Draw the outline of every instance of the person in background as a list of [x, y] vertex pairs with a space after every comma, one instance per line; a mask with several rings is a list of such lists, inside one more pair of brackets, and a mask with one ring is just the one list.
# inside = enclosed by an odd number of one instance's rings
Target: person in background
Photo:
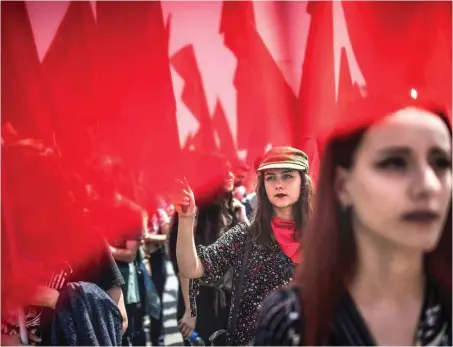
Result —
[[298, 280], [294, 286], [278, 290], [263, 302], [257, 322], [254, 344], [259, 346], [294, 345], [388, 345], [443, 346], [452, 345], [452, 220], [451, 210], [452, 188], [452, 139], [451, 126], [443, 110], [421, 100], [424, 94], [420, 93], [418, 102], [404, 95], [388, 97], [369, 96], [363, 100], [349, 103], [341, 115], [342, 125], [355, 122], [359, 124], [349, 129], [339, 128], [331, 135], [322, 159], [314, 216], [304, 238], [305, 261]]
[[[164, 289], [167, 277], [165, 247], [168, 239], [170, 219], [164, 209], [159, 207], [156, 202], [147, 210], [150, 215], [148, 223], [148, 229], [144, 239], [144, 250], [147, 266], [161, 302], [163, 302]], [[151, 341], [154, 346], [161, 346], [165, 345], [164, 338], [164, 334], [163, 305], [161, 305], [159, 318], [151, 317]]]
[[247, 179], [248, 173], [250, 170], [250, 168], [244, 161], [240, 160], [236, 166], [233, 172], [234, 176], [235, 176], [234, 181], [234, 187], [244, 186]]
[[[258, 204], [255, 218], [251, 226], [246, 223], [240, 223], [227, 231], [213, 243], [199, 244], [196, 240], [199, 234], [198, 225], [194, 230], [196, 208], [194, 195], [187, 181], [181, 182], [179, 194], [175, 194], [173, 202], [178, 214], [178, 234], [176, 252], [181, 276], [195, 280], [191, 288], [191, 299], [196, 296], [198, 285], [207, 285], [217, 283], [229, 269], [233, 268], [232, 288], [232, 296], [239, 295], [240, 300], [236, 322], [232, 322], [232, 313], [235, 305], [230, 306], [228, 324], [223, 329], [229, 328], [226, 345], [246, 345], [252, 340], [257, 310], [263, 299], [272, 291], [291, 282], [295, 266], [302, 262], [302, 255], [299, 251], [299, 244], [304, 226], [307, 222], [311, 208], [312, 190], [310, 179], [306, 173], [308, 169], [308, 158], [302, 151], [289, 147], [275, 147], [265, 154], [258, 168], [259, 182], [257, 193]], [[249, 249], [249, 254], [242, 290], [237, 293], [245, 250]], [[202, 314], [201, 307], [193, 308], [192, 315]], [[199, 299], [203, 298], [204, 293], [200, 292]]]
[[[9, 288], [7, 284], [11, 277], [6, 276], [15, 260], [26, 267], [22, 267], [24, 280], [29, 280], [33, 276], [43, 276], [41, 284], [36, 292], [30, 296], [25, 310], [26, 322], [30, 343], [51, 346], [51, 327], [54, 311], [61, 292], [71, 282], [88, 282], [96, 284], [106, 292], [117, 305], [123, 319], [123, 331], [127, 329], [128, 323], [123, 294], [121, 287], [125, 282], [106, 244], [103, 233], [93, 225], [88, 217], [86, 207], [87, 196], [82, 195], [85, 191], [83, 183], [71, 172], [64, 170], [64, 165], [56, 150], [37, 140], [29, 139], [18, 139], [11, 142], [6, 140], [2, 147], [2, 221], [2, 261], [8, 268], [2, 266], [2, 345], [21, 345], [17, 317], [3, 311], [16, 291], [23, 290], [24, 283]], [[13, 237], [19, 246], [17, 259], [13, 259], [9, 239]], [[6, 204], [10, 213], [3, 214]], [[82, 245], [85, 253], [80, 255]], [[90, 234], [90, 240], [85, 238]], [[73, 253], [76, 248], [77, 254]]]
[[[246, 208], [246, 213], [247, 217], [249, 220], [253, 220], [254, 216], [254, 211], [256, 210], [257, 204], [257, 199], [256, 188], [257, 187], [253, 186], [254, 188], [245, 198], [243, 202], [243, 203]], [[259, 156], [255, 159], [254, 164], [254, 169], [256, 173], [260, 165], [263, 156]]]
[[121, 179], [123, 170], [119, 160], [109, 157], [102, 157], [95, 173], [94, 188], [97, 194], [98, 198], [92, 201], [91, 206], [97, 225], [106, 233], [112, 254], [125, 280], [123, 288], [129, 325], [123, 337], [123, 346], [138, 346], [146, 344], [146, 339], [143, 326], [143, 319], [145, 307], [142, 302], [146, 299], [141, 297], [139, 277], [140, 269], [139, 246], [146, 229], [147, 216], [143, 208], [121, 194], [125, 183]]
[[[200, 182], [211, 182], [211, 187], [202, 186], [210, 192], [200, 192], [200, 198], [198, 202], [195, 232], [195, 244], [200, 245], [211, 245], [228, 230], [239, 222], [247, 222], [244, 206], [237, 200], [233, 196], [234, 176], [231, 171], [230, 165], [224, 156], [213, 153], [203, 156], [196, 166], [199, 170], [197, 176]], [[196, 298], [197, 314], [192, 316], [189, 293], [189, 279], [180, 275], [176, 253], [176, 245], [178, 237], [178, 227], [179, 219], [176, 213], [172, 223], [170, 243], [170, 252], [175, 272], [178, 276], [180, 285], [177, 317], [179, 321], [179, 328], [185, 340], [195, 330], [206, 343], [212, 333], [226, 327], [230, 305], [232, 272], [230, 271], [224, 276], [219, 277], [218, 282], [200, 285], [200, 295]], [[216, 176], [213, 180], [211, 176]]]

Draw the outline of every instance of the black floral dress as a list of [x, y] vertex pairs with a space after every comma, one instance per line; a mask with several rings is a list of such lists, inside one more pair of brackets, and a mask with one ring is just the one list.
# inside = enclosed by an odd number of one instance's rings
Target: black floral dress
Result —
[[[295, 265], [282, 251], [276, 242], [270, 249], [262, 245], [254, 243], [251, 246], [241, 294], [240, 306], [238, 310], [236, 324], [232, 331], [232, 334], [227, 336], [227, 345], [246, 345], [251, 341], [255, 328], [255, 322], [258, 310], [263, 300], [274, 290], [291, 282]], [[197, 251], [204, 269], [204, 277], [191, 281], [190, 296], [192, 315], [196, 315], [195, 298], [198, 293], [198, 288], [201, 281], [208, 284], [216, 283], [231, 268], [233, 268], [232, 299], [236, 294], [236, 289], [239, 281], [246, 242], [251, 242], [248, 236], [248, 225], [241, 223], [231, 229], [210, 246], [198, 246]], [[234, 303], [234, 298], [230, 307], [229, 324], [231, 324], [232, 314]]]

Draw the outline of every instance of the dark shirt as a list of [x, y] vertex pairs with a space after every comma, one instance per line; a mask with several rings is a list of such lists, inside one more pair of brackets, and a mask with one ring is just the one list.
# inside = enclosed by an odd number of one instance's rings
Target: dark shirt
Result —
[[[291, 282], [295, 265], [281, 250], [276, 242], [270, 249], [260, 244], [252, 243], [242, 289], [240, 304], [237, 315], [237, 321], [232, 334], [227, 336], [227, 345], [246, 345], [251, 341], [255, 328], [255, 321], [257, 312], [263, 300], [273, 291]], [[192, 314], [196, 314], [195, 301], [200, 283], [214, 284], [232, 267], [233, 268], [232, 297], [235, 297], [236, 289], [238, 285], [246, 242], [253, 242], [248, 239], [248, 226], [244, 223], [240, 223], [224, 234], [213, 244], [209, 246], [198, 246], [197, 252], [204, 269], [204, 276], [197, 280], [191, 281], [190, 294]], [[230, 306], [229, 323], [231, 324], [233, 304]]]
[[[293, 285], [288, 287], [280, 289], [273, 293], [264, 301], [257, 318], [256, 330], [253, 345], [260, 346], [293, 346], [304, 345], [303, 322], [301, 312], [300, 287]], [[414, 345], [425, 345], [448, 346], [452, 344], [451, 316], [442, 305], [434, 283], [429, 283], [425, 292], [425, 298], [421, 318], [418, 325]], [[338, 311], [334, 315], [330, 336], [328, 340], [328, 345], [347, 346], [371, 346], [376, 344], [364, 320], [350, 295], [346, 293], [340, 303]]]
[[[117, 194], [113, 200], [105, 199], [93, 200], [91, 208], [94, 223], [102, 230], [111, 246], [120, 249], [126, 249], [126, 245], [127, 241], [139, 241], [143, 238], [144, 226], [144, 213], [142, 208], [129, 199]], [[137, 284], [136, 275], [136, 265], [134, 261], [134, 267], [130, 267], [129, 263], [117, 260], [116, 263], [124, 279], [125, 285], [122, 287], [126, 304], [132, 301], [137, 303], [138, 290], [134, 290]], [[130, 288], [134, 291], [129, 292]]]

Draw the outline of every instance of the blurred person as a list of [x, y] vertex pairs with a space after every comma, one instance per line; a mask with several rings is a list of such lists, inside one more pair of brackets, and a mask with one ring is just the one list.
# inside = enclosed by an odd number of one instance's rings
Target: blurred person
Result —
[[[246, 204], [246, 199], [247, 193], [246, 186], [245, 186], [247, 178], [248, 172], [250, 169], [248, 165], [241, 161], [240, 161], [238, 165], [236, 167], [234, 171], [234, 185], [233, 194], [235, 198], [239, 201], [244, 204]], [[247, 211], [247, 206], [246, 208], [246, 213]]]
[[[197, 244], [198, 228], [194, 229], [196, 209], [194, 194], [187, 181], [181, 183], [179, 195], [175, 195], [173, 202], [178, 214], [178, 235], [176, 252], [181, 276], [197, 280], [192, 282], [191, 295], [192, 302], [199, 285], [216, 283], [229, 269], [233, 267], [232, 297], [239, 300], [230, 306], [228, 324], [222, 328], [228, 328], [226, 345], [247, 345], [251, 340], [253, 335], [257, 311], [263, 299], [272, 291], [289, 283], [292, 279], [294, 267], [302, 261], [299, 245], [302, 231], [307, 221], [311, 209], [312, 189], [310, 179], [306, 173], [308, 169], [308, 158], [302, 151], [289, 147], [275, 147], [266, 153], [258, 168], [257, 209], [255, 218], [252, 224], [240, 223], [225, 233], [212, 244], [204, 245]], [[192, 307], [192, 315], [201, 313], [199, 308]], [[244, 286], [240, 286], [242, 274]]]
[[165, 210], [167, 214], [170, 217], [168, 218], [172, 218], [175, 212], [175, 208], [173, 204], [169, 203], [168, 204]]
[[[170, 219], [161, 204], [157, 202], [157, 198], [155, 202], [148, 209], [149, 216], [148, 229], [144, 239], [144, 250], [149, 272], [161, 302], [163, 302], [163, 297], [165, 289], [165, 285], [167, 278], [165, 245], [168, 239]], [[161, 305], [159, 316], [158, 318], [151, 316], [151, 341], [154, 346], [165, 346], [164, 335], [163, 305]]]
[[244, 162], [240, 161], [238, 165], [236, 167], [233, 173], [235, 178], [234, 179], [234, 187], [237, 188], [235, 187], [245, 186], [245, 184], [249, 170], [250, 170], [249, 166]]
[[[429, 104], [403, 98], [399, 101], [395, 98], [367, 97], [364, 101], [350, 102], [341, 115], [342, 125], [331, 135], [322, 158], [314, 217], [307, 230], [304, 241], [305, 261], [296, 285], [279, 290], [267, 298], [263, 304], [257, 322], [254, 344], [259, 346], [266, 345], [448, 345], [452, 345], [451, 312], [452, 285], [451, 194], [452, 185], [451, 158], [451, 126], [447, 120], [445, 112]], [[348, 118], [366, 118], [351, 129], [344, 128]]]
[[[2, 163], [3, 189], [7, 191], [2, 200], [2, 242], [2, 264], [8, 265], [8, 269], [2, 266], [2, 304], [2, 345], [21, 345], [17, 316], [6, 309], [13, 304], [11, 300], [18, 292], [29, 289], [28, 285], [33, 286], [38, 285], [37, 290], [30, 291], [25, 308], [26, 327], [29, 333], [30, 344], [51, 345], [51, 327], [55, 309], [61, 293], [72, 282], [85, 282], [94, 283], [106, 292], [116, 304], [123, 319], [123, 332], [128, 326], [123, 294], [120, 286], [124, 284], [124, 280], [107, 247], [103, 234], [90, 223], [85, 206], [87, 199], [83, 184], [72, 173], [65, 170], [63, 162], [54, 148], [50, 148], [40, 141], [31, 139], [20, 139], [10, 142], [6, 141], [2, 147]], [[20, 276], [17, 286], [9, 287], [7, 273], [11, 276]], [[10, 272], [13, 265], [21, 266], [19, 274]], [[17, 252], [10, 248], [12, 237], [18, 247]], [[11, 213], [3, 214], [6, 206]], [[90, 240], [85, 238], [90, 234]], [[9, 226], [14, 230], [7, 230]]]
[[145, 298], [140, 289], [143, 279], [141, 275], [141, 268], [140, 264], [142, 260], [139, 247], [147, 226], [147, 215], [142, 207], [125, 197], [122, 193], [128, 185], [125, 179], [124, 170], [119, 159], [105, 156], [100, 158], [99, 163], [95, 168], [93, 185], [98, 197], [90, 202], [96, 224], [106, 233], [112, 254], [123, 276], [125, 283], [123, 289], [129, 325], [123, 336], [123, 346], [146, 345], [146, 338], [143, 325], [143, 317], [146, 311]]
[[[200, 194], [197, 207], [197, 214], [195, 230], [195, 244], [206, 246], [212, 244], [228, 230], [239, 222], [248, 222], [245, 215], [245, 207], [233, 197], [234, 177], [229, 163], [225, 157], [215, 153], [203, 155], [193, 164], [197, 171], [192, 178], [201, 182], [210, 182], [208, 187], [204, 186]], [[176, 256], [176, 245], [178, 237], [178, 217], [177, 212], [173, 219], [170, 240], [170, 252], [174, 268], [180, 283], [178, 301], [178, 310], [177, 317], [179, 321], [179, 327], [184, 339], [188, 338], [195, 330], [206, 343], [210, 335], [216, 331], [226, 327], [231, 297], [231, 288], [232, 272], [230, 271], [213, 283], [200, 285], [200, 295], [196, 297], [197, 316], [193, 316], [190, 308], [189, 279], [182, 277], [179, 271]], [[185, 340], [186, 345], [190, 344]], [[215, 176], [213, 180], [210, 176]]]
[[[246, 213], [247, 217], [249, 220], [253, 220], [254, 216], [254, 212], [256, 209], [257, 204], [256, 183], [256, 178], [255, 180], [249, 179], [255, 183], [251, 186], [254, 188], [250, 190], [250, 193], [245, 196], [243, 203], [246, 208]], [[255, 159], [254, 164], [254, 169], [256, 173], [260, 165], [262, 158], [263, 157], [259, 156]]]
[[248, 165], [241, 161], [239, 163], [234, 170], [233, 175], [234, 173], [234, 187], [233, 194], [236, 199], [242, 203], [243, 203], [247, 193], [245, 185], [249, 169], [250, 169]]

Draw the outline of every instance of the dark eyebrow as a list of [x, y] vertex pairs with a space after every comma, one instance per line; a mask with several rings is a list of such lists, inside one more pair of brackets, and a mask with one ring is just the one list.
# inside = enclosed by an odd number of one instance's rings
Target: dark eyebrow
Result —
[[379, 154], [386, 155], [408, 155], [411, 153], [411, 149], [408, 147], [387, 147], [378, 151]]
[[297, 170], [292, 169], [289, 169], [284, 171], [283, 170], [282, 174], [289, 173], [291, 173]]
[[451, 157], [452, 153], [447, 150], [443, 148], [436, 146], [432, 148], [431, 147], [430, 152], [434, 154], [438, 154], [445, 155]]
[[[389, 147], [379, 150], [379, 154], [386, 155], [400, 155], [409, 156], [412, 151], [409, 147], [405, 147], [401, 146], [402, 147]], [[450, 153], [445, 149], [438, 146], [434, 146], [428, 151], [435, 154], [439, 154], [449, 156], [451, 156], [451, 153]]]
[[277, 175], [274, 173], [274, 172], [265, 172], [265, 176]]

